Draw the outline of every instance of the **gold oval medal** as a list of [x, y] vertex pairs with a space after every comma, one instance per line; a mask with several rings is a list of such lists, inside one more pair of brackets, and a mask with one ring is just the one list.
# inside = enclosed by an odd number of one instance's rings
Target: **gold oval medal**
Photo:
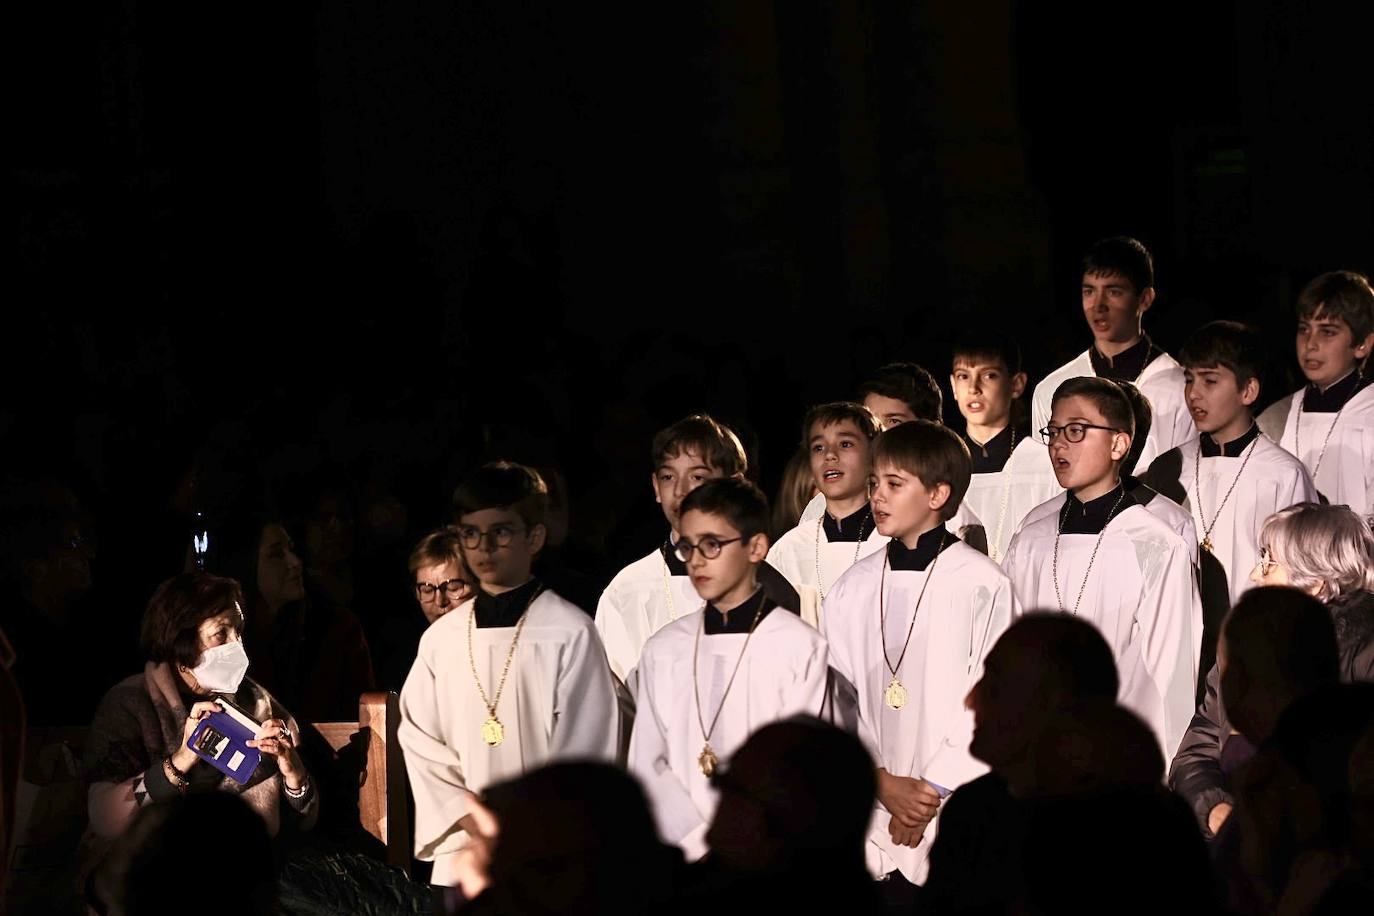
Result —
[[885, 694], [885, 702], [894, 710], [900, 709], [907, 703], [907, 693], [905, 689], [898, 680], [894, 677], [886, 689]]
[[494, 747], [502, 743], [504, 736], [504, 730], [502, 725], [498, 719], [493, 716], [484, 722], [481, 728], [481, 735], [484, 742], [490, 746]]

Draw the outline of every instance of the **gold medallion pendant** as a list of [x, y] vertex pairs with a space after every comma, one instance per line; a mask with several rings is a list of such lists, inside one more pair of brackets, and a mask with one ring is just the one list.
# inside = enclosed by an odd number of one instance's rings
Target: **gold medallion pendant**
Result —
[[1210, 537], [1205, 537], [1200, 545], [1201, 549], [1209, 553], [1213, 553], [1213, 545]]
[[699, 767], [702, 773], [707, 777], [711, 777], [719, 763], [718, 757], [707, 742], [698, 758]]
[[504, 729], [502, 724], [494, 715], [485, 721], [481, 728], [481, 735], [484, 742], [489, 746], [494, 747], [500, 745], [504, 739]]
[[895, 675], [885, 691], [885, 701], [888, 706], [895, 710], [901, 709], [907, 702], [907, 692]]

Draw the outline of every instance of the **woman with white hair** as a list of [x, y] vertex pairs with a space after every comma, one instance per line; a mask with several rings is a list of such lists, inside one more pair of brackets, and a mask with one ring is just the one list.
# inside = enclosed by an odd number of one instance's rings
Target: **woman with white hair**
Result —
[[[1374, 681], [1374, 536], [1368, 524], [1347, 506], [1304, 502], [1282, 509], [1265, 519], [1259, 535], [1260, 558], [1250, 576], [1257, 585], [1282, 585], [1301, 589], [1324, 603], [1332, 615], [1340, 656], [1340, 677], [1345, 682]], [[1207, 676], [1205, 697], [1181, 744], [1170, 768], [1168, 784], [1191, 805], [1206, 835], [1214, 836], [1231, 812], [1232, 799], [1228, 786], [1229, 760], [1245, 757], [1244, 739], [1237, 740], [1221, 702], [1218, 670], [1215, 665]]]

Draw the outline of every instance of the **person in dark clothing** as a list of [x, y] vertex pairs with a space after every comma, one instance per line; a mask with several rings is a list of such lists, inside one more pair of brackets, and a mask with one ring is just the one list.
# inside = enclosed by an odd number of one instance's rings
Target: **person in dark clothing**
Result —
[[1118, 689], [1118, 677], [1111, 649], [1093, 626], [1066, 614], [1031, 613], [1016, 621], [999, 639], [985, 660], [984, 673], [965, 701], [976, 717], [970, 753], [991, 766], [992, 771], [958, 789], [943, 805], [943, 825], [930, 854], [930, 870], [922, 900], [933, 913], [999, 913], [1019, 896], [1023, 885], [1020, 851], [1027, 813], [1023, 798], [1034, 791], [1037, 780], [1036, 743], [1056, 712], [1083, 702], [1113, 703]]

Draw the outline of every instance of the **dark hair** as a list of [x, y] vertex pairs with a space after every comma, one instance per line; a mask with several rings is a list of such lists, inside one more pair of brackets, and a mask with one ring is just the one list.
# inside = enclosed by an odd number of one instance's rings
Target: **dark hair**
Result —
[[1115, 274], [1126, 278], [1133, 286], [1137, 295], [1155, 283], [1152, 257], [1146, 246], [1134, 238], [1119, 236], [1100, 240], [1093, 245], [1084, 256], [1081, 263], [1081, 276], [1105, 276]]
[[654, 436], [651, 447], [651, 458], [655, 471], [669, 459], [678, 456], [684, 451], [696, 452], [708, 466], [720, 470], [723, 475], [728, 477], [746, 474], [749, 462], [739, 437], [727, 426], [707, 415], [695, 413], [661, 430]]
[[1057, 705], [1097, 701], [1111, 702], [1116, 698], [1119, 688], [1119, 679], [1115, 659], [1111, 649], [1097, 628], [1083, 620], [1066, 614], [1044, 611], [1032, 611], [1016, 619], [998, 639], [997, 643], [1008, 642], [1030, 648], [1041, 661], [1046, 676], [1042, 679], [1060, 699], [1055, 701]]
[[1064, 380], [1053, 393], [1052, 406], [1062, 400], [1070, 397], [1079, 396], [1088, 399], [1102, 415], [1106, 423], [1114, 428], [1135, 436], [1134, 415], [1129, 397], [1119, 385], [1109, 379], [1092, 376], [1082, 376]]
[[857, 397], [862, 402], [870, 393], [904, 402], [917, 419], [940, 420], [942, 413], [942, 391], [936, 379], [923, 366], [908, 362], [898, 362], [888, 364], [878, 369], [859, 386]]
[[467, 476], [454, 492], [452, 501], [455, 514], [460, 517], [465, 514], [494, 508], [515, 511], [527, 526], [531, 528], [544, 523], [548, 500], [547, 486], [536, 471], [524, 465], [506, 461], [496, 461], [484, 465]]
[[417, 543], [409, 555], [408, 568], [412, 575], [423, 566], [435, 566], [453, 562], [462, 564], [463, 558], [460, 539], [456, 530], [450, 527], [445, 527], [428, 534]]
[[1229, 662], [1228, 669], [1243, 667], [1246, 681], [1265, 683], [1270, 690], [1283, 690], [1295, 698], [1339, 679], [1339, 651], [1331, 614], [1317, 599], [1298, 589], [1288, 586], [1263, 586], [1247, 590], [1224, 619], [1223, 630]]
[[832, 402], [815, 406], [808, 410], [803, 421], [801, 442], [804, 449], [808, 447], [814, 425], [819, 423], [822, 428], [846, 421], [852, 422], [867, 439], [871, 440], [879, 433], [881, 426], [878, 420], [869, 409], [856, 402]]
[[1132, 474], [1146, 445], [1152, 425], [1152, 403], [1134, 383], [1123, 380], [1112, 380], [1122, 391], [1130, 405], [1133, 421], [1133, 431], [1130, 449], [1121, 464], [1120, 473], [1127, 475]]
[[1256, 329], [1239, 322], [1222, 320], [1208, 323], [1197, 330], [1184, 342], [1179, 354], [1179, 362], [1184, 368], [1197, 369], [1222, 367], [1232, 372], [1240, 386], [1244, 386], [1251, 378], [1258, 379], [1265, 361], [1262, 339]]
[[1356, 343], [1374, 331], [1374, 294], [1369, 281], [1364, 275], [1351, 271], [1340, 270], [1321, 274], [1308, 283], [1299, 294], [1296, 306], [1297, 318], [1304, 320], [1322, 317], [1344, 321], [1351, 330]]
[[962, 361], [971, 365], [981, 360], [989, 364], [1001, 364], [1011, 376], [1022, 372], [1022, 361], [1020, 347], [1011, 336], [995, 330], [974, 328], [964, 333], [955, 341], [951, 357], [951, 369], [957, 368]]
[[204, 621], [228, 610], [238, 610], [242, 626], [242, 593], [238, 581], [205, 573], [184, 573], [160, 583], [149, 601], [142, 620], [140, 645], [148, 661], [192, 668], [199, 664], [201, 657], [198, 628]]
[[728, 477], [709, 480], [690, 492], [683, 500], [680, 506], [680, 517], [693, 510], [718, 515], [729, 521], [746, 540], [760, 533], [768, 533], [769, 511], [766, 497], [758, 487], [749, 481]]
[[885, 430], [875, 441], [874, 467], [885, 462], [919, 478], [926, 487], [933, 488], [942, 482], [950, 486], [949, 497], [940, 511], [941, 519], [947, 521], [956, 513], [969, 485], [971, 474], [971, 458], [967, 447], [959, 436], [939, 423], [921, 419]]

